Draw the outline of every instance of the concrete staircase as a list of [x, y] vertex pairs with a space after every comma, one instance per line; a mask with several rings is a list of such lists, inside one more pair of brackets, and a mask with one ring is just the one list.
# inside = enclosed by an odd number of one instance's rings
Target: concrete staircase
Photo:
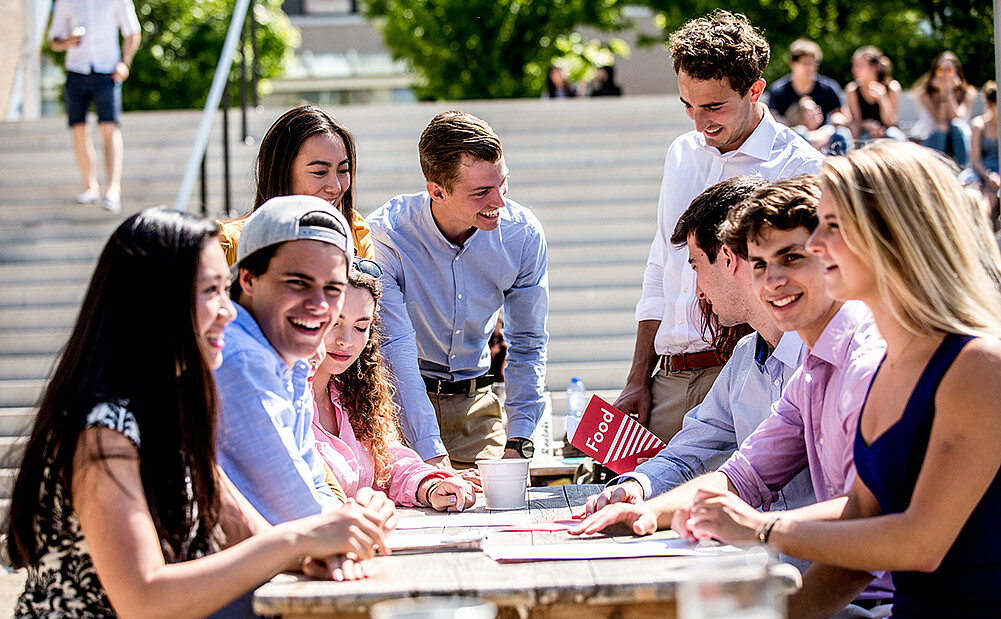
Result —
[[[667, 144], [691, 125], [673, 96], [571, 101], [506, 101], [333, 108], [332, 112], [354, 131], [360, 151], [355, 180], [359, 210], [365, 215], [396, 193], [417, 191], [424, 186], [415, 151], [418, 135], [431, 117], [443, 109], [460, 108], [487, 120], [501, 136], [511, 174], [509, 197], [533, 208], [545, 227], [549, 244], [551, 300], [548, 382], [556, 411], [565, 410], [563, 391], [572, 376], [581, 376], [588, 388], [614, 399], [629, 367], [635, 331], [633, 308], [638, 298], [646, 256], [656, 223], [656, 203]], [[127, 214], [153, 205], [173, 203], [199, 118], [198, 112], [126, 113], [123, 125], [126, 147], [122, 216], [106, 214], [99, 207], [73, 205], [72, 200], [81, 187], [64, 118], [0, 125], [0, 351], [0, 496], [6, 501], [17, 460], [15, 450], [32, 418], [32, 410], [71, 328], [97, 256], [111, 231]], [[257, 149], [233, 138], [233, 208], [241, 212], [249, 206], [253, 159]], [[210, 143], [210, 216], [222, 216], [218, 127]], [[250, 113], [250, 134], [258, 140], [282, 110], [268, 109]], [[238, 115], [232, 112], [232, 136], [238, 128]]]

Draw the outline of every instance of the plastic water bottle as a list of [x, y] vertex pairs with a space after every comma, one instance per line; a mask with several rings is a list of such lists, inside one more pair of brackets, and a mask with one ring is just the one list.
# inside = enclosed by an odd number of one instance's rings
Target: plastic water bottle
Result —
[[567, 399], [567, 416], [566, 420], [567, 438], [568, 440], [572, 439], [577, 426], [582, 416], [587, 403], [586, 389], [583, 383], [579, 377], [573, 377], [566, 391]]

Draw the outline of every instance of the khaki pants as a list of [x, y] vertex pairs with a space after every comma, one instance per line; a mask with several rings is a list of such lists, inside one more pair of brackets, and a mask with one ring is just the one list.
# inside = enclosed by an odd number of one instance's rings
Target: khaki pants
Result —
[[690, 371], [672, 372], [659, 371], [652, 377], [650, 385], [652, 398], [649, 429], [666, 443], [681, 429], [684, 416], [690, 410], [702, 402], [723, 367], [715, 366]]
[[497, 459], [502, 457], [504, 452], [505, 434], [503, 427], [500, 402], [490, 386], [478, 390], [472, 397], [467, 394], [441, 395], [428, 392], [428, 397], [435, 410], [442, 440], [445, 444], [452, 465], [458, 469], [472, 468], [477, 459]]

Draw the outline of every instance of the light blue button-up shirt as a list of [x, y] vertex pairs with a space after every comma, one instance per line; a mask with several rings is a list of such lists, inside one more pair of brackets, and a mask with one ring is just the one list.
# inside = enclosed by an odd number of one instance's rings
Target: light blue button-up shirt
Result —
[[424, 192], [395, 197], [368, 216], [376, 258], [383, 268], [380, 314], [385, 332], [383, 351], [398, 381], [396, 397], [401, 409], [401, 427], [412, 448], [424, 459], [447, 454], [422, 376], [451, 381], [469, 379], [486, 373], [491, 359], [488, 342], [500, 309], [504, 308], [504, 335], [508, 346], [505, 374], [508, 437], [530, 438], [544, 409], [548, 303], [547, 247], [541, 225], [531, 211], [507, 199], [495, 231], [476, 230], [462, 247], [447, 241], [432, 218], [430, 196]]
[[[633, 472], [617, 478], [616, 482], [631, 478], [642, 484], [646, 498], [662, 494], [700, 475], [717, 469], [771, 413], [772, 404], [780, 399], [783, 388], [797, 370], [807, 350], [796, 332], [786, 332], [775, 349], [761, 364], [757, 358], [759, 335], [753, 333], [741, 339], [702, 403], [687, 413], [682, 428], [658, 455], [642, 464]], [[816, 503], [809, 470], [803, 470], [781, 489], [772, 509], [791, 509]]]
[[225, 328], [223, 364], [214, 372], [220, 399], [219, 460], [223, 470], [240, 491], [269, 522], [275, 524], [335, 509], [341, 504], [326, 484], [324, 467], [317, 453], [311, 425], [314, 407], [311, 391], [308, 387], [308, 364], [300, 359], [290, 368], [268, 341], [252, 316], [240, 304], [236, 304], [237, 318]]

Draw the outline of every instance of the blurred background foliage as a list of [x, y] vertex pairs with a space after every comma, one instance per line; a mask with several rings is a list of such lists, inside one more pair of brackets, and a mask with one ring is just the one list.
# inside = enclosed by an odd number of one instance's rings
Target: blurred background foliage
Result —
[[[129, 110], [174, 109], [199, 108], [204, 106], [223, 46], [235, 3], [231, 0], [133, 0], [142, 29], [142, 41], [133, 62], [127, 88], [122, 88], [123, 108]], [[254, 11], [258, 21], [259, 73], [263, 80], [281, 76], [299, 44], [300, 34], [281, 9], [282, 0], [256, 0]], [[234, 81], [239, 71], [238, 61], [241, 51], [239, 47], [231, 73]], [[63, 54], [46, 50], [61, 66]], [[238, 95], [235, 88], [231, 88], [231, 99], [235, 104]], [[249, 25], [246, 45], [249, 73]]]
[[631, 0], [631, 4], [644, 5], [656, 11], [658, 26], [664, 34], [658, 44], [690, 18], [705, 14], [718, 7], [745, 14], [753, 24], [762, 30], [771, 45], [772, 59], [764, 77], [770, 82], [789, 72], [787, 48], [793, 40], [803, 37], [816, 41], [825, 53], [820, 72], [843, 84], [851, 80], [851, 53], [861, 45], [874, 45], [882, 49], [894, 64], [894, 76], [907, 89], [929, 68], [934, 57], [944, 50], [953, 50], [961, 60], [967, 80], [977, 86], [994, 77], [994, 36], [992, 0], [730, 0], [725, 4], [709, 0]]
[[584, 26], [618, 36], [631, 25], [622, 13], [626, 4], [652, 8], [660, 36], [640, 38], [640, 45], [663, 45], [670, 33], [689, 19], [706, 14], [718, 7], [745, 14], [766, 36], [772, 46], [772, 59], [764, 77], [770, 82], [789, 72], [787, 46], [798, 37], [816, 40], [825, 53], [821, 72], [843, 84], [851, 80], [851, 52], [863, 45], [877, 45], [894, 62], [894, 75], [906, 89], [914, 83], [940, 51], [953, 50], [961, 59], [968, 80], [977, 86], [994, 77], [993, 11], [990, 0], [731, 0], [725, 3], [714, 0], [442, 0], [364, 0], [364, 11], [381, 28], [386, 46], [397, 59], [406, 59], [418, 76], [417, 96], [422, 99], [463, 99], [538, 96], [543, 87], [547, 68], [554, 61], [566, 67], [572, 80], [588, 79], [595, 66], [611, 62], [616, 55], [629, 55], [629, 48], [621, 38], [589, 39], [579, 32]]
[[582, 78], [594, 63], [610, 61], [614, 55], [629, 53], [623, 40], [614, 38], [606, 43], [585, 38], [576, 30], [583, 25], [609, 32], [624, 23], [620, 8], [624, 4], [615, 0], [367, 0], [364, 4], [365, 13], [381, 30], [385, 44], [395, 58], [406, 60], [417, 74], [419, 83], [415, 90], [419, 99], [476, 99], [539, 96], [549, 67], [555, 60], [564, 64], [574, 80]]

